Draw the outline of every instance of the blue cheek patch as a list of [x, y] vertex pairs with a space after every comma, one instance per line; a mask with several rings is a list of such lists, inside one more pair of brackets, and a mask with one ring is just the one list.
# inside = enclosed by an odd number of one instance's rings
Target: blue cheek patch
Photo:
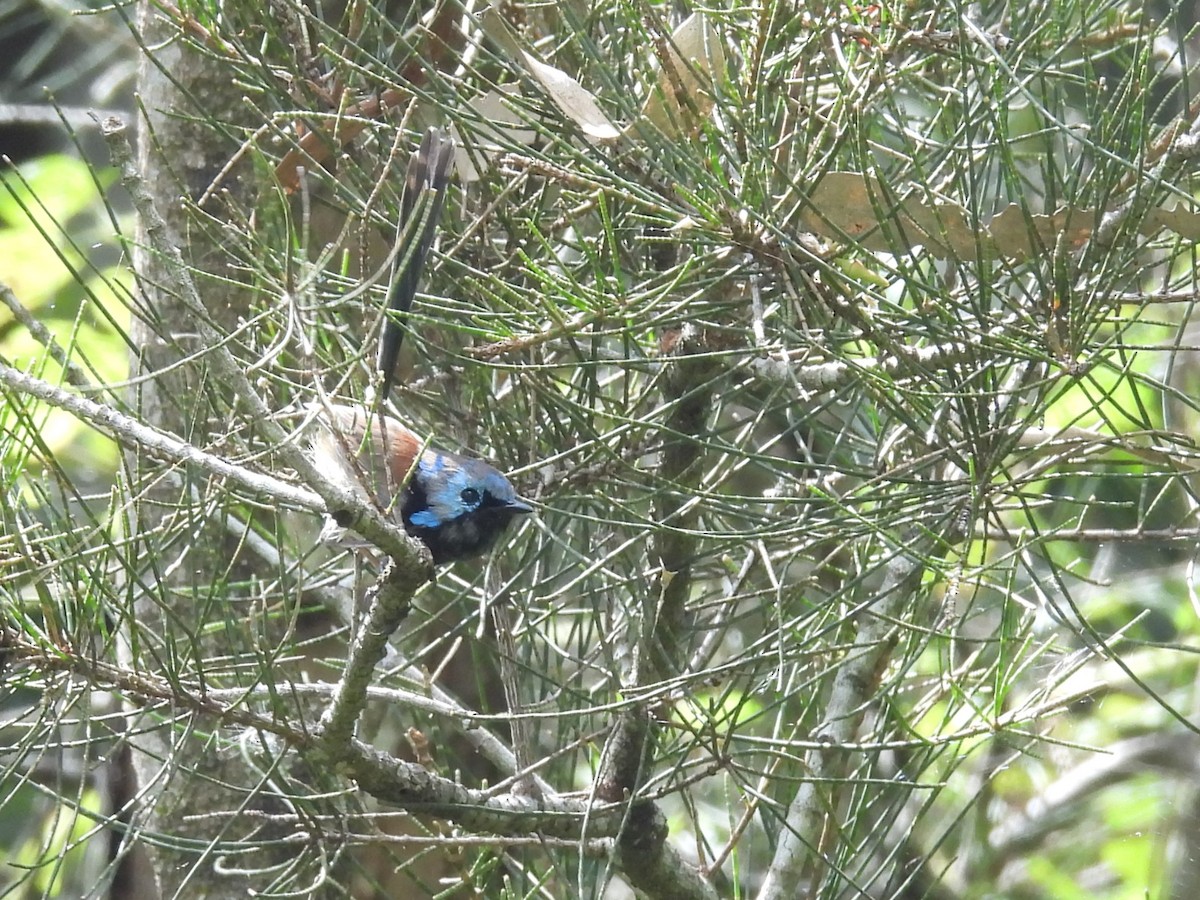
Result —
[[409, 520], [412, 525], [425, 528], [436, 528], [441, 524], [437, 517], [430, 510], [422, 510], [410, 516]]

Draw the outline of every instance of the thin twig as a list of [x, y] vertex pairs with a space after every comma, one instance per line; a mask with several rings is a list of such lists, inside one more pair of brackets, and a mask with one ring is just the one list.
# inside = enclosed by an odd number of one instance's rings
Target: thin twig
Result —
[[143, 424], [111, 408], [71, 393], [0, 363], [0, 382], [13, 390], [41, 400], [86, 421], [123, 444], [140, 448], [155, 457], [195, 466], [214, 475], [238, 484], [261, 497], [269, 498], [279, 504], [322, 513], [327, 505], [317, 494], [267, 475], [251, 471], [198, 448], [176, 437]]
[[0, 299], [12, 314], [15, 320], [25, 327], [32, 337], [45, 348], [50, 355], [63, 369], [66, 382], [78, 388], [92, 388], [91, 383], [86, 374], [59, 344], [52, 333], [42, 322], [32, 315], [7, 284], [0, 283]]
[[773, 858], [758, 896], [758, 900], [783, 900], [794, 897], [796, 885], [801, 883], [806, 865], [820, 846], [830, 812], [841, 807], [836, 798], [828, 796], [828, 792], [849, 787], [842, 770], [847, 751], [844, 746], [854, 740], [861, 720], [892, 645], [888, 635], [895, 629], [894, 618], [911, 599], [911, 592], [924, 568], [918, 557], [902, 547], [887, 565], [884, 581], [877, 600], [859, 613], [860, 620], [853, 650], [838, 666], [822, 722], [817, 731], [824, 745], [806, 754], [804, 762], [805, 778], [787, 812], [786, 821], [781, 829]]
[[511, 611], [505, 602], [493, 598], [490, 606], [496, 633], [499, 667], [506, 701], [510, 714], [509, 724], [518, 771], [531, 774], [520, 777], [513, 787], [514, 792], [537, 798], [540, 789], [531, 776], [536, 762], [533, 753], [534, 736], [530, 721], [526, 716], [526, 705], [522, 696], [520, 673], [517, 663], [516, 646]]
[[65, 654], [61, 648], [46, 649], [29, 643], [24, 637], [0, 622], [0, 640], [14, 665], [29, 663], [41, 671], [70, 673], [82, 677], [91, 688], [113, 688], [144, 707], [159, 704], [181, 716], [197, 715], [283, 738], [295, 749], [322, 758], [358, 782], [361, 788], [375, 797], [407, 809], [438, 816], [478, 831], [523, 836], [535, 831], [559, 838], [580, 839], [586, 826], [588, 840], [616, 837], [627, 812], [626, 804], [598, 804], [581, 797], [553, 796], [535, 800], [511, 794], [494, 795], [484, 789], [470, 789], [455, 781], [433, 774], [421, 765], [400, 760], [353, 739], [338, 747], [327, 740], [328, 732], [320, 736], [289, 726], [270, 713], [261, 715], [239, 706], [225, 705], [199, 688], [122, 668], [89, 655]]

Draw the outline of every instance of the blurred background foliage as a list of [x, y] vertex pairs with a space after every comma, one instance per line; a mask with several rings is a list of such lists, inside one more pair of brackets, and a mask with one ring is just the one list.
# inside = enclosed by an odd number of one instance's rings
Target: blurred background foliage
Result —
[[[590, 791], [618, 714], [649, 709], [655, 725], [652, 758], [638, 789], [668, 814], [671, 844], [726, 896], [753, 896], [783, 877], [785, 895], [823, 897], [1194, 897], [1198, 884], [1196, 499], [1197, 366], [1195, 213], [1197, 17], [1191, 4], [1091, 2], [726, 5], [613, 2], [542, 5], [162, 4], [176, 41], [222, 65], [244, 101], [236, 117], [204, 95], [172, 113], [202, 121], [229, 167], [197, 173], [178, 159], [174, 192], [220, 258], [192, 259], [205, 296], [229, 298], [228, 343], [280, 420], [298, 426], [303, 405], [325, 394], [365, 400], [404, 159], [425, 126], [451, 126], [461, 149], [440, 241], [411, 320], [400, 404], [406, 419], [438, 444], [497, 459], [539, 510], [484, 563], [447, 568], [418, 597], [381, 685], [454, 697], [509, 738], [487, 600], [501, 593], [514, 611], [517, 661], [541, 776], [557, 791]], [[260, 750], [234, 727], [161, 714], [181, 748], [241, 761], [246, 803], [220, 816], [221, 835], [192, 845], [187, 819], [127, 832], [119, 764], [124, 743], [139, 743], [120, 706], [148, 701], [96, 662], [116, 663], [116, 632], [131, 635], [127, 670], [219, 690], [271, 686], [277, 715], [312, 715], [288, 689], [338, 678], [356, 575], [349, 559], [314, 545], [317, 521], [214, 485], [179, 493], [179, 517], [137, 534], [138, 475], [107, 437], [6, 381], [1, 416], [0, 600], [5, 618], [0, 839], [13, 896], [94, 896], [120, 880], [127, 833], [174, 849], [201, 880], [236, 850], [239, 871], [264, 894], [628, 897], [630, 876], [607, 849], [490, 841], [378, 804], [330, 774]], [[134, 321], [172, 342], [189, 324], [157, 321], [132, 286], [129, 208], [81, 107], [132, 111], [132, 66], [159, 48], [134, 40], [129, 7], [70, 17], [59, 3], [10, 2], [0, 9], [12, 119], [1, 132], [0, 277], [13, 299], [0, 314], [2, 362], [136, 415]], [[506, 777], [472, 749], [461, 722], [396, 702], [371, 709], [361, 736], [472, 786]], [[200, 378], [202, 396], [174, 397], [206, 450], [281, 477], [269, 445], [218, 380]], [[237, 535], [232, 561], [191, 576], [205, 615], [193, 623], [168, 584], [175, 552], [202, 519]], [[172, 612], [174, 632], [132, 616], [133, 584]], [[803, 810], [804, 863], [785, 866], [789, 813]], [[276, 842], [294, 859], [275, 871], [253, 855]], [[183, 365], [203, 368], [205, 353], [178, 339]], [[277, 832], [252, 814], [266, 798]]]

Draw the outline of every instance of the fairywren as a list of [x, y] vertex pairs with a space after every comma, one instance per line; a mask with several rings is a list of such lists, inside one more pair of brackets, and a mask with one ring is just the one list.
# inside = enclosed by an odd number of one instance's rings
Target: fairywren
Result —
[[[488, 551], [516, 514], [533, 512], [531, 507], [520, 499], [504, 475], [482, 460], [425, 447], [417, 435], [394, 418], [371, 416], [362, 408], [334, 404], [323, 410], [324, 427], [313, 442], [314, 461], [329, 477], [357, 490], [402, 521], [406, 531], [427, 545], [436, 564], [469, 558]], [[322, 531], [322, 539], [341, 542], [341, 530], [330, 520]]]
[[[485, 461], [427, 447], [413, 431], [393, 417], [354, 406], [330, 405], [320, 407], [321, 430], [312, 443], [315, 464], [330, 477], [355, 490], [398, 519], [409, 534], [421, 540], [430, 549], [435, 564], [465, 559], [487, 552], [515, 515], [532, 512], [503, 474]], [[444, 199], [454, 147], [447, 134], [432, 128], [410, 159], [401, 200], [401, 236], [412, 230], [404, 246], [398, 251], [389, 289], [388, 314], [381, 339], [377, 367], [381, 378], [380, 405], [387, 401], [403, 336], [404, 320], [414, 298], [423, 263], [431, 244]], [[322, 540], [343, 543], [344, 530], [329, 519], [321, 533]]]

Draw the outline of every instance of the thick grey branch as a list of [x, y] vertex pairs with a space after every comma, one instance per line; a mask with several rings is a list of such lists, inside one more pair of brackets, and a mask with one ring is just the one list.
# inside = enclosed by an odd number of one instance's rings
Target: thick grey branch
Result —
[[431, 772], [420, 765], [400, 760], [353, 738], [338, 747], [319, 736], [296, 729], [269, 715], [262, 715], [237, 705], [226, 705], [217, 698], [236, 697], [240, 703], [247, 699], [245, 691], [204, 692], [92, 658], [46, 650], [25, 640], [23, 636], [0, 623], [0, 644], [10, 651], [15, 662], [28, 662], [45, 671], [65, 672], [86, 679], [91, 686], [112, 688], [143, 705], [165, 704], [181, 716], [196, 715], [283, 738], [293, 749], [332, 766], [373, 796], [415, 813], [423, 813], [458, 823], [472, 830], [519, 837], [533, 832], [574, 840], [617, 837], [630, 808], [627, 803], [597, 804], [581, 796], [551, 796], [535, 800], [512, 794], [492, 794], [486, 789], [469, 789], [459, 783]]
[[367, 694], [374, 668], [386, 655], [389, 639], [407, 614], [411, 598], [424, 579], [423, 575], [412, 576], [413, 570], [389, 563], [387, 570], [374, 589], [367, 621], [359, 628], [352, 641], [346, 667], [335, 691], [333, 701], [321, 721], [321, 740], [329, 747], [347, 746], [353, 736], [355, 723], [367, 703]]
[[176, 437], [143, 424], [111, 408], [74, 394], [0, 363], [0, 382], [16, 391], [36, 398], [76, 416], [124, 444], [138, 447], [160, 458], [193, 465], [244, 487], [258, 495], [270, 498], [278, 503], [318, 512], [324, 512], [325, 502], [317, 494], [270, 476], [246, 469], [200, 449]]

